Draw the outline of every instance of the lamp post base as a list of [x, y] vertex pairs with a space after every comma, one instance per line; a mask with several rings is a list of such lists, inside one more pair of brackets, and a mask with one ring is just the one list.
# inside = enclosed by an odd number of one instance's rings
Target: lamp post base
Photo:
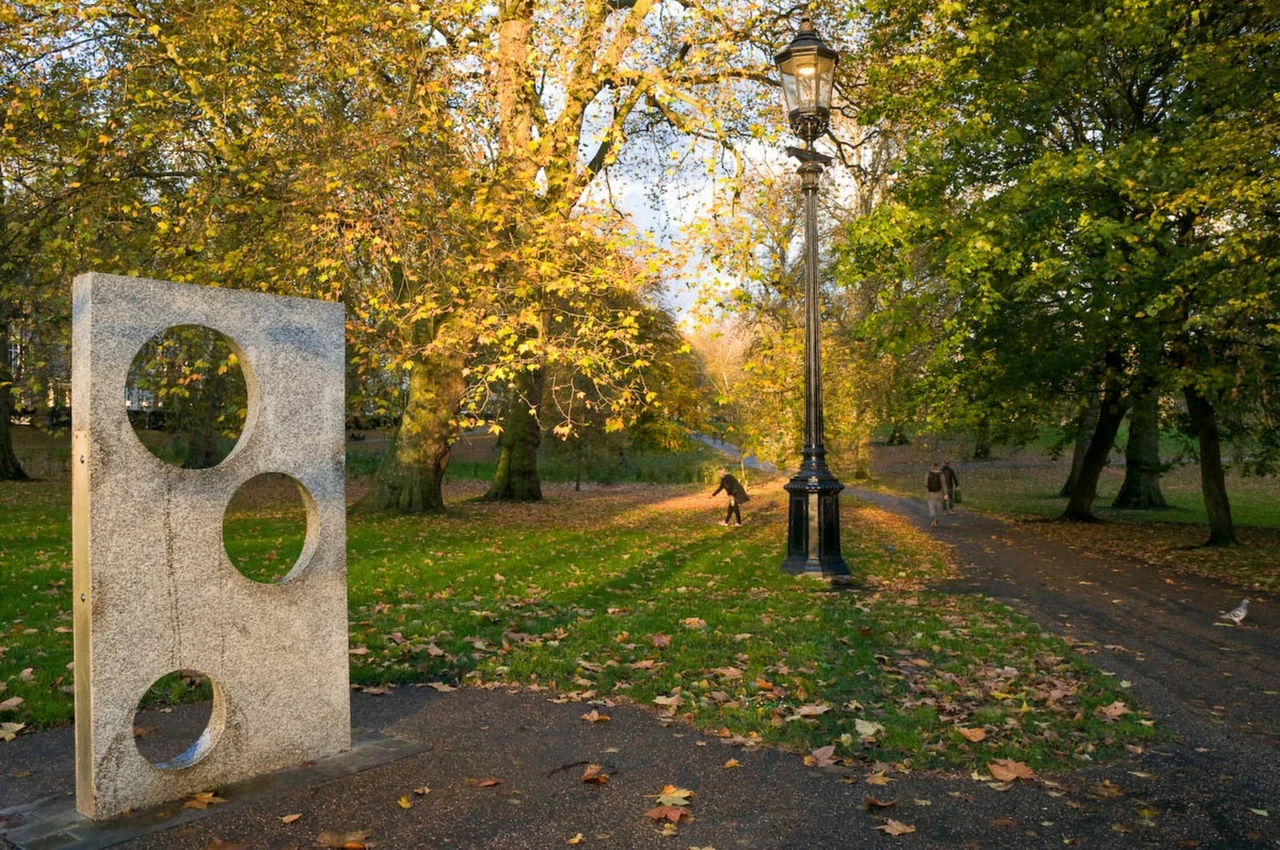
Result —
[[839, 494], [845, 487], [824, 467], [808, 467], [802, 465], [800, 471], [783, 486], [789, 495], [788, 551], [781, 568], [786, 573], [819, 577], [842, 583], [850, 582], [850, 569], [841, 555], [839, 509]]

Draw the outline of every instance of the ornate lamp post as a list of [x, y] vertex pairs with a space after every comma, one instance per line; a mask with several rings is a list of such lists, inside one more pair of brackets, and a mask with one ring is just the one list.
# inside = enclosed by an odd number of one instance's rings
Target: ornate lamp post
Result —
[[804, 275], [805, 279], [805, 442], [801, 467], [784, 487], [789, 494], [788, 552], [781, 568], [784, 572], [819, 576], [845, 582], [851, 574], [842, 556], [840, 543], [839, 494], [845, 488], [827, 468], [825, 459], [820, 346], [820, 310], [818, 284], [816, 200], [819, 177], [831, 159], [813, 149], [813, 142], [828, 129], [834, 72], [839, 57], [817, 34], [808, 16], [802, 22], [795, 38], [775, 59], [780, 74], [791, 130], [807, 143], [804, 148], [787, 147], [788, 153], [799, 160], [805, 203]]

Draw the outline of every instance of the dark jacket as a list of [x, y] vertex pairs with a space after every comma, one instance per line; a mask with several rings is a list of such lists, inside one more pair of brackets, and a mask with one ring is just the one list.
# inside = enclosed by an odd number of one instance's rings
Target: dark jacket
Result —
[[958, 487], [959, 481], [958, 476], [953, 468], [948, 465], [943, 465], [940, 471], [942, 475], [945, 490], [950, 491]]
[[712, 495], [714, 496], [724, 491], [740, 505], [751, 499], [741, 484], [735, 477], [730, 474], [726, 474], [719, 480], [719, 485]]

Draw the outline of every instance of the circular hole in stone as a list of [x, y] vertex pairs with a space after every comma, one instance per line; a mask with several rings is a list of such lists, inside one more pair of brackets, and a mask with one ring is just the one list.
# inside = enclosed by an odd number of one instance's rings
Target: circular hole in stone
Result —
[[183, 325], [172, 327], [150, 339], [135, 355], [127, 377], [124, 400], [133, 429], [144, 446], [160, 460], [188, 469], [203, 469], [218, 465], [229, 455], [242, 433], [248, 406], [246, 381], [234, 348], [224, 335], [203, 326]]
[[178, 770], [196, 764], [211, 750], [220, 731], [212, 721], [219, 696], [216, 685], [211, 678], [193, 670], [178, 670], [165, 675], [155, 681], [141, 699], [135, 712], [133, 734], [138, 751], [151, 764], [166, 770]]
[[285, 579], [300, 557], [306, 541], [307, 525], [307, 497], [301, 484], [290, 476], [278, 473], [263, 473], [245, 482], [234, 494], [223, 516], [223, 539], [225, 550], [231, 562], [242, 575], [256, 582], [273, 583]]

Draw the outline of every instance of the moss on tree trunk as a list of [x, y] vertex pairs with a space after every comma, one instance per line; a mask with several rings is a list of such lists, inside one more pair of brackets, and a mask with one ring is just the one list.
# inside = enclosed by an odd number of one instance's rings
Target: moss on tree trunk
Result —
[[457, 435], [456, 417], [465, 389], [461, 358], [456, 353], [414, 359], [410, 370], [407, 403], [399, 426], [383, 458], [370, 490], [357, 506], [358, 511], [385, 511], [406, 514], [436, 512], [444, 510], [442, 483], [449, 462], [451, 446]]
[[1210, 535], [1207, 545], [1214, 546], [1238, 545], [1225, 483], [1225, 477], [1221, 458], [1220, 439], [1215, 410], [1211, 401], [1197, 392], [1193, 387], [1186, 387], [1184, 394], [1193, 427], [1196, 431], [1199, 447], [1202, 492], [1210, 527]]
[[485, 498], [491, 500], [527, 502], [542, 500], [538, 465], [538, 451], [541, 441], [541, 427], [536, 414], [536, 406], [540, 403], [545, 379], [543, 368], [522, 372], [518, 378], [503, 421], [503, 430], [498, 441], [499, 459], [494, 478]]
[[1135, 509], [1155, 509], [1167, 507], [1160, 485], [1160, 478], [1163, 471], [1159, 451], [1159, 426], [1158, 397], [1154, 392], [1136, 401], [1130, 413], [1128, 440], [1126, 446], [1126, 472], [1124, 481], [1112, 505], [1116, 508]]

